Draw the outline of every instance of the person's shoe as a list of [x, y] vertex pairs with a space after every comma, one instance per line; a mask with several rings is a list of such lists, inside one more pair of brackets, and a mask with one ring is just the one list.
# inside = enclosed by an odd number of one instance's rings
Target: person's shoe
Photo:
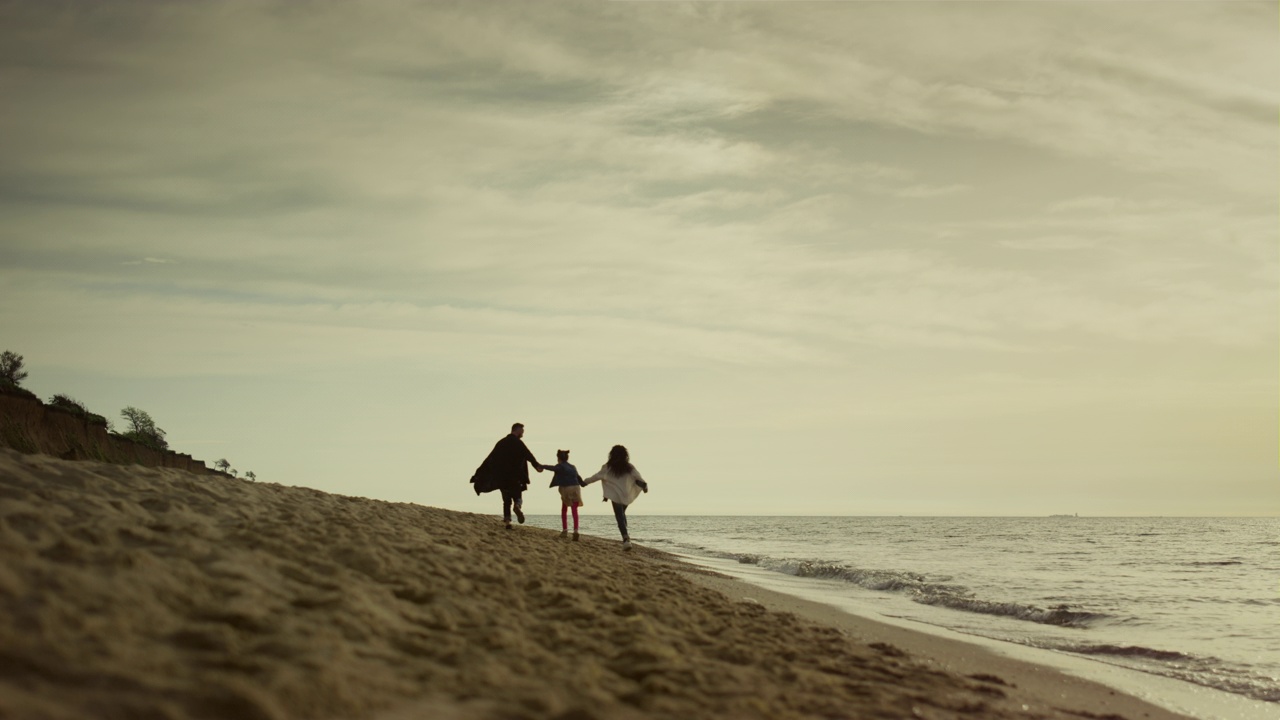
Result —
[[525, 524], [525, 515], [519, 507], [513, 508], [517, 519], [520, 524]]
[[512, 530], [513, 528], [512, 524], [511, 524], [510, 520], [505, 520], [505, 529], [508, 530]]
[[631, 541], [628, 539], [624, 539], [622, 545], [623, 551], [630, 551], [632, 548]]
[[572, 536], [572, 540], [575, 541], [579, 541], [579, 534], [576, 530]]
[[568, 537], [568, 531], [563, 529], [559, 537], [563, 539]]

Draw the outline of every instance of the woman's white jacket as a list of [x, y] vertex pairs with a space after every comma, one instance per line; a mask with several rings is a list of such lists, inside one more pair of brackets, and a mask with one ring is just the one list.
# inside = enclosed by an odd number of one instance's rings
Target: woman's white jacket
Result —
[[624, 505], [629, 505], [641, 494], [642, 490], [636, 481], [644, 482], [638, 471], [633, 466], [631, 471], [620, 475], [615, 475], [606, 464], [600, 471], [584, 480], [587, 485], [600, 480], [603, 484], [603, 494], [605, 499]]

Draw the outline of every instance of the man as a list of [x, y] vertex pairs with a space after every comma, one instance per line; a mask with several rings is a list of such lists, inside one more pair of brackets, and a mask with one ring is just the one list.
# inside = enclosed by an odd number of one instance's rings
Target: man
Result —
[[510, 434], [499, 440], [471, 479], [476, 495], [496, 489], [501, 491], [503, 502], [503, 517], [506, 529], [511, 530], [511, 512], [513, 508], [519, 523], [524, 524], [525, 518], [522, 508], [522, 494], [529, 484], [528, 463], [541, 473], [544, 468], [535, 458], [523, 442], [524, 425], [516, 422], [511, 428]]

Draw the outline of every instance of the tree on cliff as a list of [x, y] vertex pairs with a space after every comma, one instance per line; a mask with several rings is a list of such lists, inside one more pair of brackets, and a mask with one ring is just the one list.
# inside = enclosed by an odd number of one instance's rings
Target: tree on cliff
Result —
[[168, 450], [168, 444], [165, 438], [166, 432], [157, 426], [152, 418], [144, 411], [130, 406], [122, 410], [121, 414], [130, 424], [130, 429], [121, 435], [149, 447], [161, 450]]
[[88, 410], [84, 404], [70, 396], [63, 394], [54, 394], [48, 402], [48, 405], [64, 409], [80, 415], [84, 415], [88, 414]]
[[256, 481], [257, 475], [252, 471], [246, 471], [245, 478], [252, 482], [252, 481]]
[[7, 350], [0, 353], [0, 379], [8, 382], [16, 386], [29, 375], [23, 368], [24, 361], [22, 355]]
[[222, 472], [227, 472], [230, 468], [230, 464], [228, 460], [224, 458], [222, 458], [214, 462], [214, 468]]

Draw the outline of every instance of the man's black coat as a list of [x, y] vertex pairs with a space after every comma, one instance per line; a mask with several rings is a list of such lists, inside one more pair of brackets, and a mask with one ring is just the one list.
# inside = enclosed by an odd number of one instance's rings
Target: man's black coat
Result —
[[537, 464], [536, 460], [522, 440], [514, 435], [509, 435], [499, 440], [470, 480], [477, 495], [499, 489], [506, 489], [510, 491], [523, 491], [529, 485], [529, 476], [528, 463]]

